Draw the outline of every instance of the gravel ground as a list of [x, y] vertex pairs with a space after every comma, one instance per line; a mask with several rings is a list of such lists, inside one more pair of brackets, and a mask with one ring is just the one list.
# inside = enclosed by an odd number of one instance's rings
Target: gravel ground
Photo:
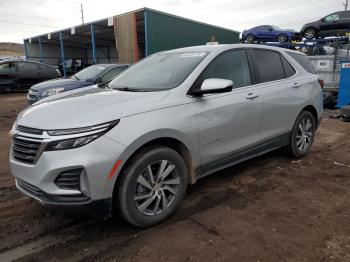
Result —
[[280, 151], [273, 152], [264, 156], [214, 174], [201, 180], [189, 188], [187, 195], [181, 208], [171, 219], [160, 225], [146, 230], [141, 230], [129, 225], [119, 217], [106, 221], [61, 210], [50, 209], [24, 196], [16, 189], [9, 169], [8, 158], [10, 143], [8, 132], [18, 112], [25, 107], [25, 94], [8, 94], [0, 96], [0, 234], [0, 261], [18, 260], [23, 261], [97, 261], [284, 261], [350, 261], [350, 123], [344, 123], [336, 119], [324, 118], [319, 130], [313, 147], [309, 155], [301, 160], [293, 160]]

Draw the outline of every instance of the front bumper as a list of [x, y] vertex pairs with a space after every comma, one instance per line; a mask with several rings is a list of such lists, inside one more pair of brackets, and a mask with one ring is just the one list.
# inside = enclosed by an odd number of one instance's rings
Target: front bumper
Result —
[[79, 213], [83, 212], [100, 218], [106, 219], [112, 216], [112, 198], [103, 199], [99, 200], [92, 200], [88, 197], [82, 194], [79, 198], [77, 195], [65, 195], [61, 196], [55, 195], [51, 195], [44, 192], [38, 188], [27, 183], [19, 179], [16, 179], [16, 187], [24, 194], [39, 201], [41, 204], [59, 208], [63, 208], [70, 211]]
[[[10, 155], [10, 163], [11, 171], [16, 179], [16, 186], [20, 191], [46, 205], [57, 206], [62, 206], [74, 209], [86, 209], [90, 211], [95, 211], [99, 210], [102, 213], [95, 215], [106, 217], [110, 215], [112, 206], [111, 205], [114, 185], [117, 174], [111, 178], [109, 177], [110, 171], [117, 160], [125, 149], [125, 147], [103, 135], [94, 141], [86, 145], [79, 148], [59, 151], [43, 151], [35, 163], [25, 163], [15, 159], [12, 149]], [[76, 169], [83, 169], [85, 190], [77, 190], [61, 188], [54, 182], [61, 173]]]

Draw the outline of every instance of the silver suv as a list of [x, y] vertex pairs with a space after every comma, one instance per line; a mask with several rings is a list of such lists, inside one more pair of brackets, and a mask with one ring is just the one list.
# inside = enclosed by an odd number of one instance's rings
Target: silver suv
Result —
[[104, 217], [110, 217], [113, 209], [118, 208], [125, 219], [136, 226], [145, 227], [161, 222], [173, 214], [185, 195], [187, 185], [195, 183], [197, 179], [269, 151], [284, 147], [295, 157], [303, 157], [309, 152], [322, 113], [322, 89], [306, 56], [293, 51], [258, 45], [220, 45], [192, 47], [157, 53], [134, 65], [120, 75], [106, 87], [100, 88], [95, 86], [63, 93], [44, 99], [20, 113], [12, 129], [13, 140], [10, 156], [11, 168], [19, 190], [45, 204], [86, 208]]

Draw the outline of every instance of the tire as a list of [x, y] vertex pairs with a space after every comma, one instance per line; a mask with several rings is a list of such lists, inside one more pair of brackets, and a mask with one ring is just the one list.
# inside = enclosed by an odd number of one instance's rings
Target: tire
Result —
[[331, 92], [324, 92], [323, 95], [323, 106], [327, 108], [328, 108], [333, 101], [334, 99], [333, 93]]
[[[316, 129], [316, 120], [312, 113], [308, 111], [302, 111], [297, 118], [295, 122], [292, 130], [288, 147], [288, 151], [290, 155], [296, 158], [301, 158], [308, 154], [313, 143]], [[310, 123], [312, 125], [309, 127]]]
[[[182, 157], [175, 151], [167, 147], [160, 146], [145, 150], [136, 156], [130, 165], [126, 168], [119, 186], [118, 199], [119, 207], [122, 215], [129, 223], [142, 228], [153, 226], [163, 221], [173, 214], [185, 196], [188, 180], [186, 165]], [[163, 178], [156, 180], [158, 178], [163, 176]]]
[[253, 44], [255, 40], [255, 39], [254, 35], [250, 34], [246, 36], [246, 42], [250, 44]]
[[288, 42], [288, 36], [285, 34], [279, 34], [277, 37], [277, 39], [279, 43], [283, 43]]
[[303, 33], [304, 37], [309, 40], [312, 39], [316, 38], [317, 34], [316, 29], [312, 27], [308, 27], [310, 28], [306, 28]]

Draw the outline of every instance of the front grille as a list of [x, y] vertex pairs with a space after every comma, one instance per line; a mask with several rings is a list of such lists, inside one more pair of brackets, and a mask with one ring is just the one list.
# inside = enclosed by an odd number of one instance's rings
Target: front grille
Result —
[[27, 140], [25, 137], [21, 136], [16, 136], [13, 138], [12, 145], [12, 153], [14, 158], [18, 161], [30, 164], [34, 164], [38, 156], [41, 144], [40, 139], [39, 141], [35, 141], [35, 139], [31, 140], [31, 139]]
[[48, 194], [43, 191], [37, 187], [30, 184], [22, 180], [17, 178], [16, 180], [18, 188], [22, 190], [28, 194], [39, 199], [44, 202], [51, 204], [70, 203], [75, 203], [86, 202], [90, 200], [90, 198], [83, 194], [58, 195], [54, 195]]
[[80, 191], [80, 177], [83, 170], [84, 169], [74, 169], [76, 170], [71, 170], [64, 172], [60, 173], [54, 182], [59, 188], [65, 189], [78, 190]]
[[43, 134], [43, 130], [27, 127], [19, 125], [16, 128], [18, 131], [30, 134], [41, 135]]

